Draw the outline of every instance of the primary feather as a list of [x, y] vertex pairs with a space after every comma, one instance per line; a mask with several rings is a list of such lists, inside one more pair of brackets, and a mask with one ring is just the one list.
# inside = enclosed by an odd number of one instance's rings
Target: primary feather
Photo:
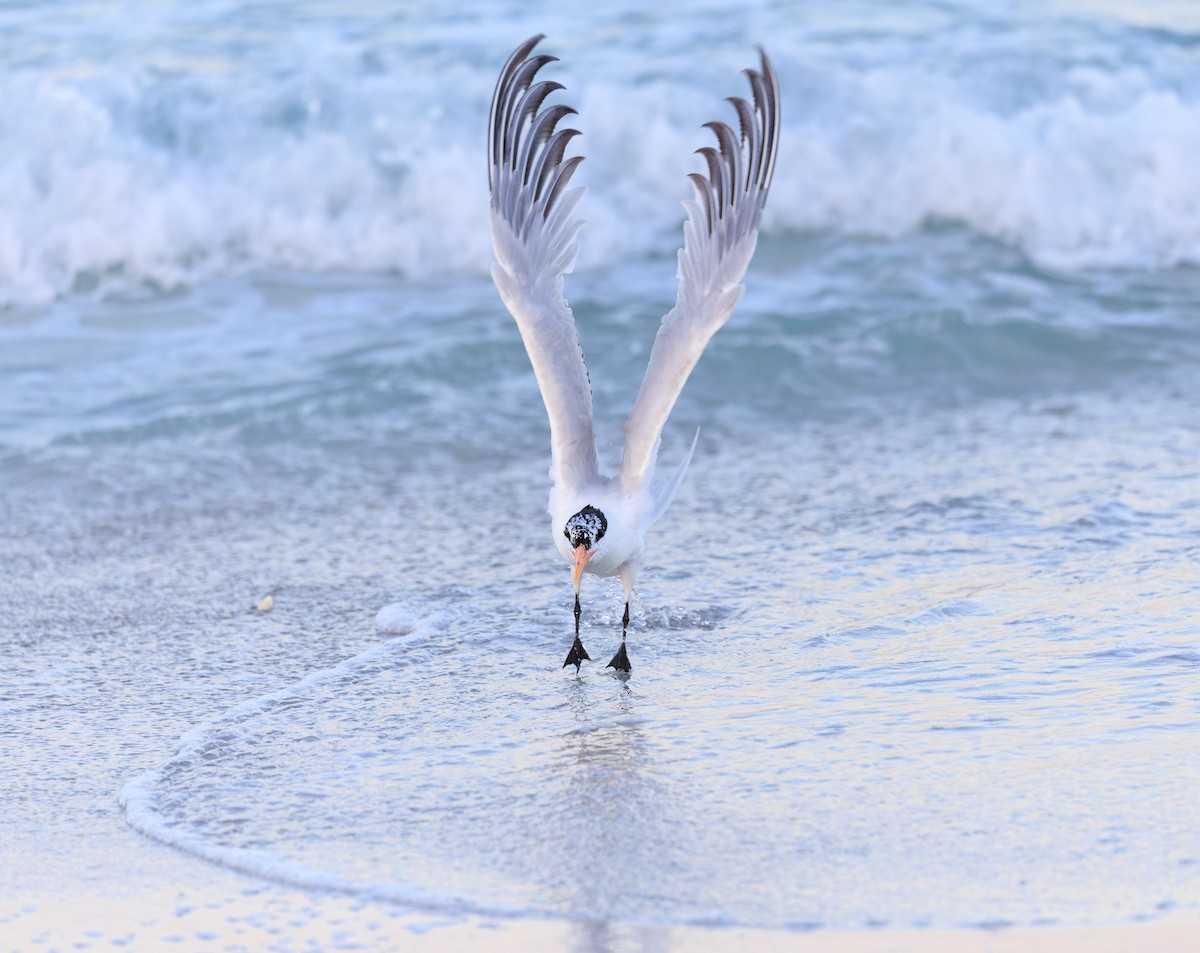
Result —
[[590, 385], [573, 316], [562, 294], [564, 275], [572, 269], [578, 248], [575, 237], [581, 224], [573, 210], [584, 190], [566, 188], [582, 156], [564, 160], [565, 148], [577, 130], [555, 128], [573, 109], [561, 105], [541, 110], [547, 94], [562, 87], [556, 83], [533, 83], [537, 73], [553, 56], [528, 57], [541, 35], [527, 41], [513, 53], [501, 73], [493, 98], [489, 128], [489, 181], [491, 189], [491, 229], [496, 260], [491, 272], [502, 299], [517, 323], [534, 370], [549, 417], [552, 447], [552, 477], [556, 484], [574, 484], [596, 477], [598, 470]]
[[697, 197], [684, 203], [687, 212], [684, 245], [678, 256], [679, 287], [675, 306], [663, 319], [637, 399], [624, 427], [625, 443], [620, 479], [627, 492], [651, 480], [663, 427], [687, 379], [712, 335], [725, 323], [743, 294], [742, 280], [756, 246], [758, 227], [773, 173], [778, 142], [779, 96], [777, 76], [766, 54], [760, 49], [761, 71], [747, 70], [754, 102], [753, 108], [741, 98], [730, 98], [739, 118], [740, 138], [724, 123], [712, 122], [705, 125], [714, 132], [719, 148], [705, 147], [698, 151], [706, 161], [708, 175], [691, 174]]

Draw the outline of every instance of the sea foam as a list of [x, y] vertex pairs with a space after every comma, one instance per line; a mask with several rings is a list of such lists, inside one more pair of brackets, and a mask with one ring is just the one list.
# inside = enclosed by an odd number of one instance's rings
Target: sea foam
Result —
[[[66, 294], [176, 288], [238, 271], [261, 269], [383, 271], [411, 276], [486, 275], [490, 255], [482, 141], [491, 86], [507, 47], [477, 62], [479, 43], [457, 49], [449, 39], [436, 55], [393, 55], [381, 61], [359, 42], [295, 48], [291, 60], [262, 62], [231, 48], [222, 70], [189, 63], [167, 71], [149, 64], [101, 63], [82, 73], [40, 62], [10, 71], [0, 81], [5, 110], [0, 122], [0, 306], [40, 305]], [[1172, 68], [1043, 62], [1029, 76], [1011, 67], [1011, 50], [983, 50], [978, 71], [938, 64], [935, 49], [916, 67], [904, 43], [859, 58], [853, 49], [813, 48], [799, 29], [770, 37], [784, 92], [784, 127], [777, 175], [764, 232], [830, 230], [891, 238], [946, 220], [1022, 249], [1036, 265], [1059, 269], [1098, 267], [1157, 268], [1200, 263], [1200, 93]], [[559, 98], [578, 107], [586, 219], [580, 267], [591, 268], [678, 248], [687, 173], [700, 167], [691, 153], [711, 137], [699, 124], [709, 118], [734, 119], [720, 96], [747, 92], [735, 68], [753, 62], [749, 43], [702, 65], [682, 50], [656, 61], [656, 72], [612, 44], [559, 50], [565, 57], [546, 71], [570, 87]], [[989, 69], [1001, 77], [985, 89]]]
[[380, 611], [380, 628], [393, 636], [331, 667], [313, 672], [294, 684], [238, 704], [181, 735], [174, 755], [160, 766], [127, 781], [117, 796], [130, 825], [145, 835], [198, 858], [267, 881], [315, 891], [347, 895], [402, 905], [408, 908], [458, 914], [473, 913], [491, 916], [519, 916], [528, 912], [518, 908], [474, 904], [464, 898], [436, 893], [405, 883], [360, 883], [288, 858], [273, 850], [229, 844], [173, 820], [162, 802], [178, 800], [181, 792], [170, 790], [176, 774], [190, 768], [192, 764], [215, 760], [226, 750], [255, 736], [255, 720], [276, 709], [299, 704], [305, 697], [354, 678], [361, 670], [388, 664], [396, 652], [435, 636], [449, 621], [444, 613], [422, 612], [409, 604], [392, 604]]

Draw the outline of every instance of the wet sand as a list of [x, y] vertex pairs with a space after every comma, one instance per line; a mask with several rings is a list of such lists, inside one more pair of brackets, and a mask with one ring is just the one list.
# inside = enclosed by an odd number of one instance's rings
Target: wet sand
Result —
[[406, 911], [360, 899], [299, 892], [280, 887], [257, 885], [235, 875], [208, 869], [197, 877], [204, 886], [131, 889], [115, 884], [112, 895], [44, 896], [20, 890], [17, 901], [0, 902], [0, 950], [171, 950], [208, 951], [407, 950], [423, 953], [466, 950], [496, 953], [503, 951], [566, 950], [575, 953], [615, 953], [622, 951], [690, 951], [709, 953], [795, 951], [799, 953], [966, 953], [1118, 953], [1200, 950], [1200, 922], [1181, 918], [1133, 925], [982, 930], [892, 930], [787, 932], [714, 927], [679, 927], [601, 922], [462, 919]]

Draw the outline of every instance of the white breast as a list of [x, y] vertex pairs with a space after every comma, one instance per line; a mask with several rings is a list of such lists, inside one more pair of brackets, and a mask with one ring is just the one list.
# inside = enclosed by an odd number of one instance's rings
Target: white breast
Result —
[[556, 487], [552, 490], [548, 507], [551, 517], [551, 530], [555, 544], [565, 560], [573, 561], [571, 546], [563, 531], [569, 518], [588, 505], [600, 509], [607, 521], [607, 531], [594, 547], [594, 555], [587, 564], [585, 572], [601, 576], [615, 576], [627, 562], [636, 564], [641, 556], [648, 516], [651, 510], [652, 498], [648, 492], [641, 491], [631, 498], [623, 495], [617, 482], [603, 479], [571, 492], [565, 492]]

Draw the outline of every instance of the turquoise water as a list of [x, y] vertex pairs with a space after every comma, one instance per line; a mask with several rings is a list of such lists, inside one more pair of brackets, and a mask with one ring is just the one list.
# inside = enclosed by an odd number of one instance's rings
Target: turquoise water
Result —
[[[39, 847], [66, 860], [10, 872], [8, 887], [114, 876], [80, 841], [135, 859], [147, 836], [254, 879], [448, 913], [793, 928], [1101, 924], [1195, 912], [1200, 903], [1197, 563], [1200, 558], [1200, 189], [1193, 158], [1200, 146], [1199, 23], [1166, 4], [1132, 17], [1099, 5], [853, 5], [799, 15], [770, 4], [697, 6], [691, 16], [456, 6], [439, 12], [313, 3], [289, 10], [201, 3], [134, 15], [118, 4], [0, 12], [5, 110], [0, 126], [0, 630], [0, 749], [11, 766], [0, 843], [14, 857]], [[527, 359], [489, 281], [482, 131], [495, 70], [520, 38], [543, 31], [583, 130], [584, 250], [568, 286], [594, 383], [603, 460], [610, 463], [660, 315], [669, 308], [689, 157], [763, 40], [780, 70], [785, 106], [780, 168], [744, 303], [701, 361], [663, 437], [666, 465], [701, 436], [682, 494], [650, 537], [630, 634], [631, 681], [586, 664], [579, 679], [559, 668], [571, 638], [570, 580], [547, 535], [548, 429]], [[598, 658], [619, 641], [620, 586], [586, 581], [583, 640]]]

